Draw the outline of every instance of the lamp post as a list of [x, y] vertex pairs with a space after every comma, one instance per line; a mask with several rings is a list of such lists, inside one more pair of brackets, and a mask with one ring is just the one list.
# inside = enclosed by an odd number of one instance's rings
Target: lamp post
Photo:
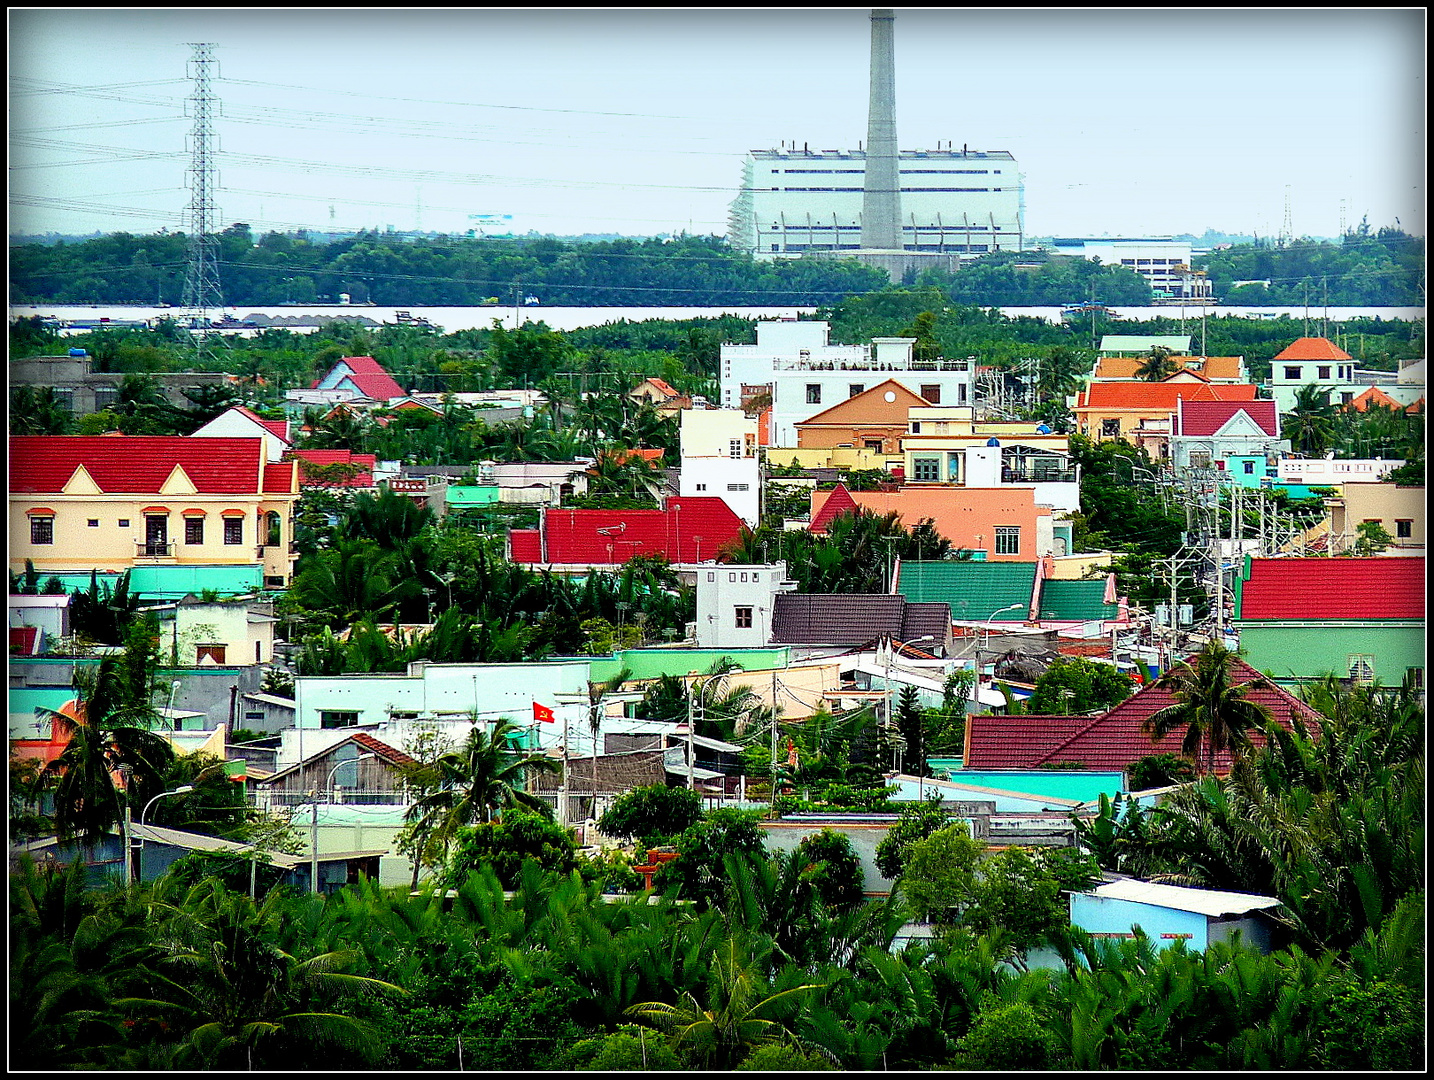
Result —
[[[149, 808], [157, 801], [163, 797], [187, 793], [194, 790], [193, 785], [183, 785], [170, 791], [161, 792], [148, 801], [142, 810], [139, 820], [139, 825], [143, 830], [145, 817]], [[141, 865], [136, 871], [142, 879], [142, 858], [144, 847], [144, 839], [141, 835], [139, 861]]]
[[[998, 609], [990, 614], [983, 624], [986, 635], [986, 644], [989, 645], [989, 635], [991, 631], [991, 623], [997, 615], [1006, 611], [1022, 609], [1026, 606], [1021, 603], [1015, 603]], [[979, 692], [981, 685], [981, 654], [987, 650], [978, 645], [975, 660], [975, 690], [979, 704]]]
[[699, 685], [694, 681], [694, 689], [689, 689], [688, 700], [688, 715], [687, 719], [688, 733], [688, 751], [687, 755], [688, 789], [695, 790], [695, 719], [698, 712], [694, 706], [701, 703], [701, 699], [713, 678], [709, 679]]
[[[318, 792], [312, 792], [310, 833], [310, 845], [311, 893], [319, 893], [317, 838], [317, 824]], [[359, 755], [355, 758], [339, 762], [329, 771], [325, 786], [330, 802], [332, 802], [333, 793], [332, 782], [338, 769], [361, 760], [376, 756], [370, 753]]]

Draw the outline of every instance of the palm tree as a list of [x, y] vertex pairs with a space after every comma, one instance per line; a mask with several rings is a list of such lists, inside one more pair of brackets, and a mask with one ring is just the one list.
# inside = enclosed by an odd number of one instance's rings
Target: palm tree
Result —
[[1152, 347], [1140, 366], [1135, 372], [1136, 378], [1151, 382], [1158, 382], [1177, 371], [1177, 366], [1172, 357], [1172, 351], [1166, 347], [1157, 345]]
[[1204, 748], [1204, 773], [1213, 772], [1215, 754], [1224, 750], [1238, 755], [1250, 746], [1249, 730], [1262, 728], [1271, 718], [1268, 708], [1249, 698], [1250, 691], [1269, 685], [1265, 679], [1259, 678], [1236, 684], [1232, 669], [1239, 655], [1213, 640], [1195, 656], [1193, 667], [1187, 660], [1168, 672], [1155, 684], [1173, 692], [1175, 702], [1156, 711], [1143, 722], [1142, 729], [1157, 743], [1169, 732], [1184, 727], [1185, 733], [1180, 751], [1199, 766], [1200, 750]]
[[161, 936], [164, 952], [151, 973], [154, 997], [117, 1002], [137, 1014], [159, 1015], [186, 1028], [180, 1052], [187, 1065], [202, 1068], [255, 1068], [255, 1052], [273, 1043], [278, 1057], [297, 1044], [324, 1043], [366, 1058], [374, 1056], [378, 1041], [368, 1025], [341, 1012], [317, 1007], [348, 991], [402, 995], [402, 988], [380, 980], [340, 972], [361, 955], [356, 951], [323, 951], [302, 961], [277, 944], [287, 915], [285, 892], [275, 889], [258, 907], [249, 897], [226, 890], [212, 877], [193, 887], [178, 905], [169, 906]]
[[78, 697], [58, 710], [46, 710], [69, 740], [63, 752], [44, 769], [46, 774], [55, 776], [54, 799], [56, 829], [62, 839], [78, 838], [86, 847], [94, 844], [123, 819], [124, 796], [113, 781], [122, 766], [128, 768], [137, 789], [159, 789], [160, 780], [173, 761], [174, 752], [169, 742], [147, 729], [159, 716], [150, 702], [131, 693], [124, 670], [117, 658], [107, 656], [93, 673], [77, 667], [73, 681]]
[[519, 787], [529, 769], [556, 773], [562, 767], [544, 755], [519, 756], [510, 746], [510, 736], [521, 730], [510, 720], [503, 717], [488, 733], [476, 724], [461, 748], [438, 758], [435, 764], [441, 778], [439, 788], [417, 799], [408, 810], [405, 820], [418, 823], [444, 852], [459, 828], [476, 822], [489, 823], [495, 811], [518, 805], [544, 814], [550, 814], [545, 802]]
[[1282, 437], [1288, 439], [1294, 451], [1309, 457], [1321, 456], [1334, 440], [1337, 419], [1334, 408], [1330, 405], [1328, 388], [1322, 390], [1314, 384], [1307, 384], [1298, 390], [1292, 407], [1282, 425]]
[[[593, 817], [596, 818], [598, 738], [607, 698], [621, 689], [622, 685], [632, 678], [632, 670], [624, 665], [617, 673], [605, 680], [587, 682], [588, 706], [588, 722], [592, 738], [591, 781], [591, 792], [593, 800]], [[564, 751], [565, 756], [567, 751], [565, 746]]]
[[705, 1008], [690, 991], [683, 991], [676, 1005], [653, 1001], [631, 1006], [626, 1013], [648, 1021], [672, 1034], [678, 1050], [689, 1049], [711, 1068], [728, 1069], [743, 1059], [752, 1046], [795, 1038], [778, 1016], [799, 1004], [806, 995], [823, 988], [824, 984], [803, 984], [779, 989], [761, 984], [759, 971], [763, 957], [753, 956], [743, 934], [729, 933], [714, 952], [712, 973], [708, 983]]

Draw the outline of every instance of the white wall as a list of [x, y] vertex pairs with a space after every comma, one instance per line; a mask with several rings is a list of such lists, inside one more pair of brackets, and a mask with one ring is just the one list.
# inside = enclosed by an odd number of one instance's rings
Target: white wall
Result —
[[721, 498], [749, 527], [755, 528], [758, 523], [760, 487], [759, 463], [757, 458], [737, 459], [711, 457], [707, 458], [683, 458], [679, 481], [679, 495], [684, 496], [713, 496]]
[[[697, 643], [700, 648], [753, 648], [765, 646], [770, 636], [774, 598], [778, 593], [791, 591], [795, 586], [787, 581], [787, 563], [781, 562], [771, 565], [702, 565], [697, 569]], [[751, 608], [751, 626], [737, 627], [736, 611], [738, 607]]]

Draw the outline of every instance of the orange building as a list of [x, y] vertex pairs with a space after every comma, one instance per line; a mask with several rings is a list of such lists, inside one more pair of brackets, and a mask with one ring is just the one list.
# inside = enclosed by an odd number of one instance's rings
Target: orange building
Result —
[[1074, 412], [1080, 433], [1098, 441], [1121, 438], [1140, 446], [1156, 458], [1167, 457], [1173, 417], [1180, 401], [1254, 401], [1257, 388], [1252, 384], [1219, 384], [1179, 379], [1179, 375], [1161, 382], [1097, 382], [1077, 394]]
[[895, 456], [902, 453], [902, 439], [909, 429], [909, 408], [929, 406], [927, 400], [895, 380], [889, 379], [869, 389], [857, 392], [847, 399], [796, 424], [798, 449], [860, 448]]
[[[1187, 373], [1198, 375], [1209, 382], [1220, 383], [1244, 383], [1248, 378], [1244, 356], [1225, 357], [1171, 356], [1169, 361], [1175, 366], [1176, 374]], [[1146, 357], [1132, 356], [1107, 356], [1098, 359], [1092, 377], [1094, 381], [1137, 381], [1136, 373], [1146, 361]]]
[[907, 530], [930, 518], [937, 532], [958, 548], [984, 553], [987, 560], [1029, 562], [1047, 554], [1067, 554], [1070, 546], [1069, 523], [1056, 523], [1050, 508], [1036, 504], [1033, 489], [1013, 487], [985, 488], [908, 484], [893, 492], [851, 492], [841, 484], [831, 491], [813, 491], [811, 532], [824, 533], [831, 519], [857, 507], [877, 514], [898, 513]]

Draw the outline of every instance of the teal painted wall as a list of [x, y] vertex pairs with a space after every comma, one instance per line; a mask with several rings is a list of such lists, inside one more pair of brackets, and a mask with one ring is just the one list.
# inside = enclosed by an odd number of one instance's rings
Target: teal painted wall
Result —
[[1400, 624], [1319, 625], [1303, 627], [1272, 626], [1244, 623], [1240, 625], [1240, 644], [1244, 660], [1257, 670], [1269, 673], [1277, 682], [1314, 678], [1330, 670], [1343, 677], [1348, 672], [1348, 657], [1353, 654], [1374, 655], [1374, 677], [1384, 685], [1398, 686], [1408, 667], [1425, 667], [1425, 633], [1422, 625]]
[[[263, 586], [263, 568], [261, 564], [249, 564], [196, 566], [163, 565], [159, 566], [136, 566], [131, 570], [129, 586], [131, 593], [137, 593], [148, 600], [163, 599], [167, 600], [180, 599], [191, 593], [198, 595], [207, 589], [216, 591], [220, 596], [237, 595], [259, 592]], [[41, 582], [52, 576], [59, 578], [67, 591], [88, 590], [91, 580], [91, 572], [49, 574], [41, 570]], [[113, 588], [119, 575], [101, 572], [97, 577], [99, 586]]]
[[499, 490], [498, 486], [454, 485], [450, 484], [446, 489], [445, 494], [447, 505], [453, 508], [462, 508], [495, 505], [499, 502]]
[[1112, 798], [1124, 790], [1123, 774], [1117, 771], [1005, 770], [969, 770], [957, 768], [949, 771], [951, 782], [1013, 792], [1086, 802], [1097, 800], [1102, 793]]

